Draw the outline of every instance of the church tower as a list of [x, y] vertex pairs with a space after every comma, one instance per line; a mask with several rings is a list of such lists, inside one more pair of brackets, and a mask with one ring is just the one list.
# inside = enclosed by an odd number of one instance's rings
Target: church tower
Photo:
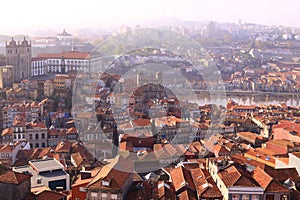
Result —
[[18, 40], [18, 44], [12, 37], [12, 40], [8, 43], [6, 43], [6, 64], [8, 65], [12, 65], [13, 67], [14, 78], [14, 82], [19, 82], [23, 79], [30, 78], [31, 74], [31, 60], [32, 56], [31, 43], [28, 42], [24, 36], [24, 40], [20, 43]]

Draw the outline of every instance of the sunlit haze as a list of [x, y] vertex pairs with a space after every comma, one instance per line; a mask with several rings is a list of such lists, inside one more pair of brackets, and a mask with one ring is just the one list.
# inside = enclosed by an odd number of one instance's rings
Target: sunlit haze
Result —
[[48, 1], [29, 0], [25, 1], [19, 1], [15, 0], [9, 1], [1, 2], [1, 10], [0, 14], [1, 20], [1, 34], [31, 33], [37, 30], [49, 29], [56, 30], [61, 30], [65, 28], [69, 30], [74, 30], [82, 28], [98, 28], [122, 25], [133, 25], [142, 23], [145, 20], [162, 17], [174, 17], [185, 20], [201, 21], [212, 20], [222, 22], [236, 22], [240, 19], [244, 22], [256, 23], [270, 25], [283, 25], [300, 27], [299, 15], [299, 1], [294, 0], [253, 0], [249, 1], [231, 0], [221, 1], [223, 0], [208, 0], [210, 1], [190, 0], [181, 1], [177, 0], [128, 0], [124, 1], [110, 0], [105, 1], [101, 0], [69, 1], [56, 0]]

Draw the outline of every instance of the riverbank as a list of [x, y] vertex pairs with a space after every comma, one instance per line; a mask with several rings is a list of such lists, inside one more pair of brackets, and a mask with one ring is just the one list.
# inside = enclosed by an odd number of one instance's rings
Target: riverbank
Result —
[[289, 97], [300, 97], [300, 93], [298, 92], [289, 93], [285, 92], [273, 92], [255, 91], [251, 91], [237, 90], [225, 91], [227, 90], [222, 91], [216, 90], [210, 92], [206, 90], [194, 90], [194, 91], [196, 94], [203, 93], [219, 95], [224, 95], [229, 96], [227, 95], [243, 96], [247, 95], [248, 96], [275, 96], [280, 97], [284, 96]]

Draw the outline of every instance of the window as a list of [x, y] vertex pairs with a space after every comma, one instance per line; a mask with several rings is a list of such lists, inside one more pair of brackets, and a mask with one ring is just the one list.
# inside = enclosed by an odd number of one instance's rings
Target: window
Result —
[[252, 196], [251, 200], [259, 200], [259, 195], [252, 195]]
[[41, 184], [42, 182], [42, 180], [39, 176], [37, 179], [37, 184]]
[[111, 199], [113, 200], [117, 200], [118, 199], [118, 195], [116, 194], [111, 194]]
[[41, 138], [44, 139], [45, 138], [45, 134], [43, 133], [42, 132]]
[[275, 198], [273, 194], [267, 194], [266, 196], [266, 200], [274, 200]]
[[232, 196], [232, 200], [239, 200], [240, 199], [240, 195], [238, 194], [233, 194]]
[[101, 193], [101, 198], [102, 200], [106, 200], [107, 198], [107, 193]]
[[289, 196], [288, 195], [284, 195], [284, 194], [280, 196], [280, 200], [288, 200], [289, 198]]
[[29, 134], [29, 139], [32, 140], [32, 134]]
[[35, 146], [35, 148], [39, 148], [39, 143], [36, 143]]
[[42, 148], [45, 148], [46, 146], [44, 142], [42, 142]]
[[242, 195], [242, 200], [249, 200], [249, 195]]
[[91, 200], [97, 200], [97, 193], [96, 192], [92, 192], [91, 195]]
[[39, 135], [37, 134], [35, 134], [35, 139], [39, 139]]

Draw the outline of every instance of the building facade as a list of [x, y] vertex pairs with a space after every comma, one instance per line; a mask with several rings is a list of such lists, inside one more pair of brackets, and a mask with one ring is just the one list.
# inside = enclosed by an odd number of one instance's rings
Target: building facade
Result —
[[38, 54], [37, 57], [33, 58], [31, 64], [31, 72], [30, 72], [32, 76], [44, 75], [47, 73], [63, 73], [61, 74], [67, 73], [70, 71], [78, 71], [82, 72], [87, 73], [91, 72], [92, 70], [96, 71], [96, 69], [99, 69], [103, 66], [97, 66], [102, 64], [101, 57], [98, 55], [92, 55], [88, 52], [80, 52], [75, 49], [71, 50], [73, 51], [59, 53], [45, 54]]
[[10, 65], [5, 65], [7, 66], [0, 66], [0, 88], [8, 88], [6, 87], [12, 88], [14, 81], [14, 75], [13, 70], [14, 72], [14, 67]]
[[3, 128], [7, 128], [12, 126], [16, 116], [20, 116], [25, 117], [25, 122], [30, 122], [34, 120], [34, 119], [38, 119], [42, 116], [42, 112], [41, 105], [36, 103], [37, 102], [34, 102], [30, 104], [28, 103], [26, 104], [22, 103], [10, 105], [6, 106], [2, 108], [3, 126]]

